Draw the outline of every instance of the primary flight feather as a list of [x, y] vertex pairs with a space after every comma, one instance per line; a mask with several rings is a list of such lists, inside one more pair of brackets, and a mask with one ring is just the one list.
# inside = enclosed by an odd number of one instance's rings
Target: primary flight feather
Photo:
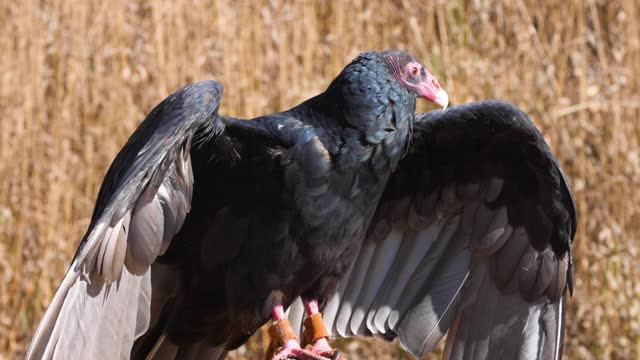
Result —
[[218, 114], [223, 88], [215, 81], [196, 82], [177, 91], [154, 108], [118, 154], [104, 178], [90, 224], [69, 269], [35, 333], [27, 358], [32, 359], [106, 358], [217, 359], [244, 343], [257, 329], [271, 319], [282, 336], [275, 357], [306, 356], [294, 334], [300, 334], [306, 316], [313, 353], [324, 356], [334, 354], [325, 338], [356, 336], [399, 337], [402, 345], [415, 356], [424, 356], [449, 330], [445, 358], [514, 358], [557, 359], [561, 357], [567, 290], [571, 288], [571, 244], [576, 228], [575, 207], [567, 179], [540, 133], [521, 110], [503, 102], [481, 102], [415, 115], [416, 97], [424, 98], [446, 108], [449, 98], [429, 71], [407, 53], [393, 50], [363, 53], [348, 65], [323, 93], [281, 113], [243, 121]]

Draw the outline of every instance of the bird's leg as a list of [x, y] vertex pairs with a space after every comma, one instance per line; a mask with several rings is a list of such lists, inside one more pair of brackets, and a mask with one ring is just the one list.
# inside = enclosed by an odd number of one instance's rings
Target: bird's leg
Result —
[[301, 349], [296, 336], [287, 317], [286, 316], [282, 305], [277, 305], [272, 309], [272, 313], [274, 321], [269, 331], [269, 334], [271, 338], [271, 343], [267, 352], [266, 360], [277, 359], [287, 359], [294, 355], [294, 350], [298, 350]]
[[[329, 347], [326, 339], [328, 334], [324, 337], [316, 339], [316, 336], [309, 338], [313, 340], [313, 348], [309, 350], [302, 349], [287, 317], [282, 306], [278, 305], [273, 308], [272, 313], [274, 321], [268, 332], [272, 340], [266, 355], [266, 360], [283, 360], [287, 359], [308, 360], [331, 360], [343, 359], [338, 357], [338, 353]], [[310, 317], [315, 313], [319, 317], [321, 326], [324, 329], [322, 322], [321, 316], [318, 310], [317, 301], [311, 307], [311, 313], [305, 301], [305, 306]], [[307, 329], [311, 327], [305, 322]]]
[[322, 315], [319, 310], [318, 301], [314, 299], [303, 301], [308, 317], [304, 322], [303, 343], [308, 343], [312, 346], [311, 351], [314, 353], [327, 358], [334, 359], [343, 359], [339, 356], [337, 351], [331, 348], [327, 340], [330, 335], [326, 328], [322, 319]]

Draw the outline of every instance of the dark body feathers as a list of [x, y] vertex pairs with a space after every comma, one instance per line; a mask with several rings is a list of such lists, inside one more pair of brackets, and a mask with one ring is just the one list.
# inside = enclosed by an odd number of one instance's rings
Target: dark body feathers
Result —
[[[34, 337], [29, 357], [61, 357], [78, 351], [109, 352], [141, 359], [152, 353], [157, 358], [215, 358], [240, 345], [270, 318], [271, 307], [282, 303], [286, 308], [300, 296], [320, 299], [334, 336], [379, 335], [389, 338], [399, 336], [405, 347], [418, 356], [428, 351], [448, 327], [466, 335], [457, 339], [473, 339], [473, 333], [459, 324], [466, 314], [458, 299], [462, 295], [473, 310], [480, 293], [517, 294], [515, 309], [527, 311], [545, 297], [543, 325], [545, 339], [561, 337], [562, 327], [550, 313], [564, 317], [563, 308], [566, 284], [570, 282], [570, 243], [575, 231], [575, 208], [564, 174], [538, 131], [523, 113], [511, 105], [495, 102], [478, 103], [415, 116], [415, 96], [397, 82], [379, 53], [365, 53], [348, 65], [325, 92], [285, 112], [244, 121], [217, 114], [223, 87], [212, 81], [193, 84], [177, 91], [154, 109], [129, 140], [108, 171], [99, 194], [90, 227], [59, 290]], [[445, 284], [436, 302], [446, 303], [435, 311], [419, 304], [433, 300], [427, 284]], [[515, 285], [511, 275], [525, 258], [529, 267]], [[440, 250], [425, 246], [449, 233]], [[103, 328], [95, 334], [73, 333], [72, 329]], [[474, 215], [479, 203], [486, 200], [487, 215]], [[512, 244], [518, 259], [499, 255]], [[123, 309], [129, 309], [120, 320], [106, 321]], [[416, 245], [430, 255], [423, 259], [415, 254]], [[465, 348], [451, 341], [451, 354]], [[512, 233], [523, 234], [518, 241], [507, 241]], [[463, 224], [467, 224], [471, 234], [461, 237]], [[557, 352], [558, 346], [544, 345], [544, 351]], [[424, 326], [440, 327], [441, 332], [425, 331]], [[501, 336], [496, 341], [524, 342]], [[451, 283], [437, 277], [451, 273]], [[491, 281], [484, 281], [483, 272], [486, 267]], [[428, 233], [434, 225], [445, 230]], [[482, 239], [472, 236], [481, 227]], [[470, 222], [462, 218], [473, 209]], [[495, 236], [483, 236], [492, 228]]]
[[[572, 195], [562, 171], [542, 136], [525, 114], [513, 105], [494, 100], [453, 107], [446, 111], [435, 111], [416, 116], [410, 148], [391, 176], [356, 259], [325, 307], [323, 315], [334, 337], [381, 336], [388, 339], [399, 337], [402, 345], [419, 358], [432, 350], [448, 330], [446, 359], [509, 358], [556, 359], [561, 358], [567, 288], [571, 289], [571, 242], [575, 234], [577, 219]], [[295, 302], [290, 317], [294, 324], [301, 324], [301, 302]]]
[[[192, 209], [181, 231], [173, 241], [173, 248], [159, 262], [174, 264], [182, 269], [184, 291], [176, 303], [177, 313], [169, 327], [169, 336], [179, 342], [212, 334], [230, 336], [216, 339], [213, 343], [227, 341], [231, 347], [239, 345], [270, 317], [271, 308], [279, 302], [287, 306], [298, 296], [325, 299], [334, 289], [355, 255], [391, 172], [404, 153], [415, 109], [415, 98], [387, 76], [377, 74], [386, 68], [375, 59], [362, 58], [346, 68], [326, 92], [284, 113], [254, 119], [249, 126], [242, 121], [226, 118], [226, 132], [213, 141], [191, 151], [195, 183]], [[234, 154], [235, 159], [210, 158], [217, 153]], [[378, 123], [373, 126], [367, 122], [372, 115]], [[209, 299], [216, 293], [214, 303]], [[374, 94], [370, 87], [378, 87]], [[196, 278], [191, 273], [202, 274]]]

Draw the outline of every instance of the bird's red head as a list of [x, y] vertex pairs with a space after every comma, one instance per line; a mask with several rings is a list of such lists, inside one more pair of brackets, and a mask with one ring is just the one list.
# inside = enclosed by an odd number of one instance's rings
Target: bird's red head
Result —
[[419, 62], [409, 55], [399, 50], [389, 50], [381, 53], [387, 64], [396, 78], [398, 82], [416, 96], [423, 98], [436, 104], [446, 109], [448, 102], [448, 94], [442, 89], [434, 76]]

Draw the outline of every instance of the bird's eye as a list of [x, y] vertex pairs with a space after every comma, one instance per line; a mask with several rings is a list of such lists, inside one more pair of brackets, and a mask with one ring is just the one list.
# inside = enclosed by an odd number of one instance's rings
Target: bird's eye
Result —
[[418, 67], [416, 66], [415, 66], [411, 68], [411, 75], [414, 76], [414, 77], [418, 75], [420, 71]]

